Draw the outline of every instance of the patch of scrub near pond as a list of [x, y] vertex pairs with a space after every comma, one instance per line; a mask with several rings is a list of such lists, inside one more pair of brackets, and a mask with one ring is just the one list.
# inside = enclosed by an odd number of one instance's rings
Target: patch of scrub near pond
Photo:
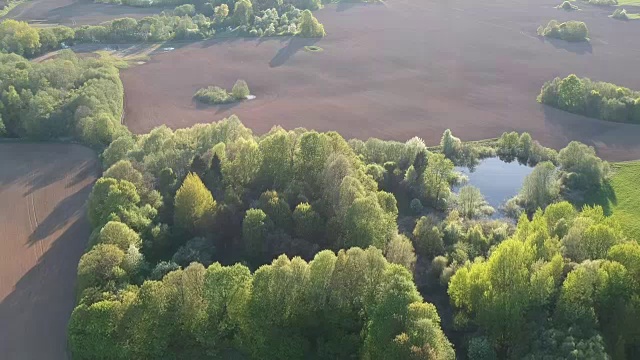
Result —
[[489, 205], [497, 209], [509, 199], [518, 194], [526, 176], [532, 172], [534, 168], [518, 163], [517, 161], [505, 162], [497, 158], [487, 158], [480, 161], [478, 165], [474, 167], [472, 171], [467, 167], [456, 167], [456, 170], [462, 172], [468, 179], [467, 185], [472, 185], [478, 188], [485, 197]]

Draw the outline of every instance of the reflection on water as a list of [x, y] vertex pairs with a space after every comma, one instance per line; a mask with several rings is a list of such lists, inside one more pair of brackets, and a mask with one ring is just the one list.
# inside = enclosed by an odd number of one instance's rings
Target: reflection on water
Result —
[[525, 177], [532, 172], [533, 168], [519, 164], [516, 160], [508, 163], [496, 158], [488, 158], [481, 161], [471, 172], [467, 167], [456, 167], [456, 169], [466, 175], [469, 180], [467, 184], [477, 187], [485, 197], [488, 203], [493, 207], [497, 209], [507, 200], [518, 193], [523, 183]]

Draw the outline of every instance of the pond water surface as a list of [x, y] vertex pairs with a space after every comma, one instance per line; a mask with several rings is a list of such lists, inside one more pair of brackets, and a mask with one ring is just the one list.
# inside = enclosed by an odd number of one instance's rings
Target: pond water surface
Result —
[[519, 164], [516, 160], [509, 163], [503, 161], [498, 158], [488, 158], [481, 160], [472, 172], [466, 167], [456, 167], [456, 170], [461, 172], [468, 177], [467, 185], [472, 185], [478, 188], [485, 197], [488, 203], [497, 210], [504, 202], [517, 194], [521, 187], [526, 176], [532, 172], [533, 168], [528, 166]]

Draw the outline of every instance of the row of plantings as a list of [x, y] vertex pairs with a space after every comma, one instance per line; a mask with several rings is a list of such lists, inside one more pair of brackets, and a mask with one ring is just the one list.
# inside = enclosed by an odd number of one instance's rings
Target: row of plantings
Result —
[[640, 124], [640, 92], [605, 82], [596, 82], [586, 78], [579, 78], [573, 74], [563, 79], [557, 78], [544, 84], [538, 97], [538, 102], [570, 112], [608, 121]]

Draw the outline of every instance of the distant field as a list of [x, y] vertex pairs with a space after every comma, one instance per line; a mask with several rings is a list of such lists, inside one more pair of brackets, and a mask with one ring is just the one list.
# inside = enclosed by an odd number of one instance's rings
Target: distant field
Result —
[[[447, 127], [464, 140], [477, 140], [499, 136], [504, 131], [526, 131], [547, 146], [559, 149], [572, 140], [579, 140], [595, 147], [602, 158], [613, 161], [640, 159], [640, 126], [606, 122], [567, 113], [537, 104], [536, 99], [544, 82], [571, 73], [640, 90], [640, 72], [633, 71], [640, 56], [640, 26], [610, 19], [611, 8], [587, 6], [581, 11], [567, 12], [556, 10], [557, 0], [502, 0], [487, 2], [468, 0], [429, 1], [389, 0], [382, 4], [373, 5], [351, 4], [329, 5], [315, 14], [328, 31], [324, 39], [276, 38], [250, 39], [217, 39], [176, 46], [174, 51], [162, 51], [145, 64], [125, 70], [121, 73], [126, 95], [125, 122], [133, 132], [142, 133], [163, 124], [176, 128], [217, 120], [235, 113], [257, 133], [267, 132], [274, 125], [338, 131], [346, 137], [406, 140], [414, 136], [422, 137], [430, 146], [436, 144]], [[223, 106], [204, 106], [193, 101], [192, 96], [200, 88], [213, 84], [230, 88], [237, 79], [246, 79], [257, 99]], [[540, 24], [554, 18], [559, 21], [580, 20], [589, 24], [591, 43], [576, 44], [538, 38], [535, 31]], [[315, 53], [304, 50], [312, 44], [325, 50]]]
[[615, 192], [616, 203], [612, 205], [612, 210], [613, 216], [619, 220], [627, 234], [640, 242], [640, 161], [639, 161], [612, 164], [612, 167], [615, 172], [612, 178], [612, 186]]
[[28, 22], [45, 25], [52, 24], [60, 24], [70, 26], [89, 24], [96, 24], [117, 18], [127, 17], [140, 18], [159, 13], [164, 9], [159, 7], [149, 8], [143, 8], [115, 5], [94, 3], [89, 0], [32, 0], [24, 2], [17, 6], [8, 13], [6, 17]]
[[76, 269], [91, 229], [85, 215], [85, 202], [98, 173], [97, 158], [90, 149], [78, 145], [64, 144], [15, 143], [0, 143], [0, 234], [0, 359], [12, 360], [49, 359], [56, 360], [67, 359], [66, 348], [66, 326], [75, 302]]

